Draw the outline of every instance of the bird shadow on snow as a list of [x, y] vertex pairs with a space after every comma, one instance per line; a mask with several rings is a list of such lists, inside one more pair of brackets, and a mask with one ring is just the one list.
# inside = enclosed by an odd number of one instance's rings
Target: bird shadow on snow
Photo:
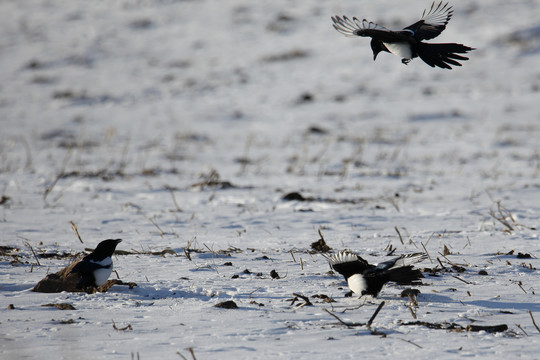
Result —
[[129, 299], [142, 304], [153, 305], [153, 301], [158, 300], [177, 299], [186, 300], [191, 299], [198, 300], [209, 306], [214, 307], [215, 303], [223, 302], [225, 300], [232, 300], [237, 302], [237, 309], [241, 310], [263, 312], [268, 311], [268, 308], [254, 305], [250, 304], [251, 305], [242, 306], [247, 303], [241, 300], [255, 300], [247, 294], [233, 297], [225, 294], [212, 296], [203, 294], [197, 291], [190, 291], [175, 289], [156, 289], [151, 285], [142, 285], [136, 290], [132, 290], [108, 291], [112, 293], [129, 295]]
[[115, 293], [127, 295], [134, 300], [154, 300], [175, 298], [194, 299], [208, 301], [214, 297], [206, 295], [198, 291], [188, 291], [175, 288], [156, 288], [156, 286], [151, 284], [141, 284], [132, 289], [128, 289], [124, 287], [114, 287], [109, 290], [108, 293]]
[[509, 302], [505, 302], [486, 300], [474, 300], [472, 301], [464, 301], [463, 303], [466, 305], [472, 305], [480, 307], [488, 308], [493, 309], [503, 309], [507, 310], [511, 309], [520, 310], [529, 310], [532, 312], [540, 312], [540, 303], [527, 303]]
[[[151, 284], [142, 284], [133, 289], [129, 289], [122, 287], [114, 287], [106, 293], [115, 294], [122, 294], [128, 296], [133, 300], [149, 300], [172, 299], [178, 298], [181, 299], [195, 299], [203, 301], [220, 300], [228, 300], [232, 298], [237, 299], [245, 299], [256, 300], [258, 296], [253, 296], [253, 294], [239, 292], [232, 296], [226, 293], [215, 293], [210, 289], [205, 289], [196, 287], [194, 288], [183, 289], [174, 287], [172, 288], [156, 288], [156, 286]], [[231, 291], [236, 289], [230, 289]]]
[[447, 296], [436, 294], [419, 294], [418, 298], [420, 302], [429, 303], [443, 303], [447, 304], [454, 303], [462, 305], [466, 305], [479, 307], [491, 309], [501, 309], [508, 310], [512, 309], [519, 310], [529, 310], [533, 312], [540, 311], [540, 303], [530, 303], [508, 302], [492, 300], [479, 300], [463, 301], [457, 300]]
[[430, 294], [420, 293], [418, 296], [418, 300], [422, 302], [428, 303], [432, 302], [433, 303], [447, 303], [445, 304], [452, 303], [458, 303], [458, 301], [447, 296], [436, 294]]
[[[9, 292], [14, 293], [11, 295], [15, 295], [22, 292], [31, 291], [35, 284], [26, 284], [8, 283], [4, 283], [0, 285], [0, 292]], [[5, 294], [5, 296], [10, 296], [7, 294]]]

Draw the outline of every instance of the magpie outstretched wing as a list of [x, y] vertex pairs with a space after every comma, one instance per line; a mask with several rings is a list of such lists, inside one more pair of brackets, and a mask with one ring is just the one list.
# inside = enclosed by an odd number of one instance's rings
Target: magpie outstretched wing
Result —
[[423, 253], [413, 253], [411, 254], [404, 254], [396, 258], [383, 262], [377, 264], [376, 268], [382, 270], [409, 266], [427, 259], [427, 255]]
[[359, 256], [351, 252], [347, 251], [341, 251], [335, 254], [328, 256], [323, 254], [327, 259], [332, 268], [342, 275], [347, 279], [354, 274], [359, 274], [363, 273], [367, 269], [373, 267], [373, 265], [370, 265], [366, 260]]
[[346, 36], [351, 37], [358, 36], [371, 37], [382, 34], [387, 33], [392, 33], [392, 31], [373, 22], [368, 21], [364, 18], [361, 22], [358, 18], [354, 17], [351, 19], [346, 16], [341, 17], [339, 16], [333, 16], [331, 18], [333, 22], [333, 26], [335, 30]]
[[425, 9], [420, 20], [413, 24], [403, 29], [403, 31], [407, 31], [412, 32], [412, 37], [418, 41], [432, 39], [438, 36], [446, 27], [453, 14], [453, 7], [446, 3], [444, 5], [442, 1], [437, 5], [434, 1], [429, 9]]

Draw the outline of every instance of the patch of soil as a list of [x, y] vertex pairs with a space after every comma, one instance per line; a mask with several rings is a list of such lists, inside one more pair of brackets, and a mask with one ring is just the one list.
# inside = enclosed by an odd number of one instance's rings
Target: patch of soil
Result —
[[237, 304], [233, 301], [232, 300], [228, 300], [228, 301], [221, 302], [213, 306], [220, 308], [229, 309], [236, 309], [238, 308]]

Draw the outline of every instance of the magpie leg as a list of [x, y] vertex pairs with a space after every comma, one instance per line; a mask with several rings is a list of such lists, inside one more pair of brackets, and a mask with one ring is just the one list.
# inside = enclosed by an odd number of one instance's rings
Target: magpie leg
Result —
[[401, 60], [403, 64], [408, 65], [408, 63], [412, 60], [410, 59], [406, 59], [404, 58]]
[[353, 291], [350, 291], [346, 293], [345, 296], [346, 297], [352, 297], [353, 293]]

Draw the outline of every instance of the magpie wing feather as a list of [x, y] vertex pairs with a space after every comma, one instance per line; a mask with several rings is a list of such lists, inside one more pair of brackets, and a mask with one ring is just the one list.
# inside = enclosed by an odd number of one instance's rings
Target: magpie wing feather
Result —
[[427, 255], [423, 253], [415, 253], [411, 254], [406, 254], [402, 255], [396, 259], [393, 267], [400, 267], [412, 265], [420, 262], [426, 259], [427, 259]]
[[463, 61], [469, 58], [457, 54], [464, 54], [475, 49], [461, 44], [453, 43], [438, 44], [420, 43], [418, 49], [418, 55], [425, 63], [432, 67], [438, 67], [446, 69], [452, 69], [449, 64], [456, 66], [462, 66], [457, 60]]
[[413, 37], [418, 41], [433, 39], [442, 33], [453, 14], [453, 8], [447, 3], [443, 3], [442, 1], [437, 4], [434, 1], [429, 9], [425, 9], [420, 20], [413, 24], [403, 29], [403, 30], [411, 32]]
[[81, 261], [80, 261], [72, 268], [71, 273], [77, 273], [85, 275], [89, 274], [96, 269], [97, 269], [96, 265], [88, 261], [83, 260]]
[[71, 271], [72, 274], [77, 274], [78, 275], [76, 286], [78, 289], [82, 289], [88, 286], [94, 285], [94, 280], [93, 271], [100, 267], [99, 265], [83, 259], [76, 264]]
[[328, 256], [323, 254], [328, 261], [330, 266], [336, 271], [345, 277], [346, 279], [350, 276], [354, 274], [360, 274], [368, 268], [373, 266], [368, 263], [368, 262], [359, 256], [351, 252], [347, 251], [341, 251], [333, 255]]
[[403, 267], [409, 266], [427, 259], [427, 255], [423, 253], [415, 253], [411, 254], [404, 254], [396, 258], [380, 263], [375, 266], [379, 269], [387, 269]]
[[361, 22], [358, 18], [354, 17], [351, 19], [346, 16], [341, 17], [339, 16], [333, 16], [331, 18], [333, 22], [333, 27], [339, 32], [344, 35], [349, 37], [360, 36], [370, 36], [377, 32], [390, 32], [390, 30], [373, 22], [365, 20], [364, 18]]

